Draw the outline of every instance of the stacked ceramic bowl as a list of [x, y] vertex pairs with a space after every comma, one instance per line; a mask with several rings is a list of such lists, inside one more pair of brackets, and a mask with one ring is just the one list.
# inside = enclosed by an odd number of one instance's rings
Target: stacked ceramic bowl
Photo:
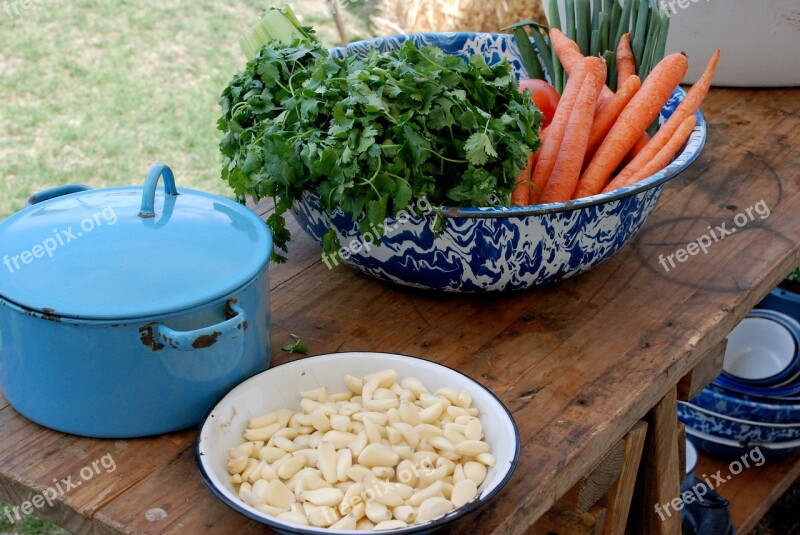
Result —
[[740, 456], [758, 447], [766, 457], [785, 455], [800, 448], [800, 324], [790, 316], [773, 310], [755, 309], [729, 334], [722, 374], [690, 402], [679, 402], [678, 411], [679, 419], [685, 423], [688, 437], [701, 449], [725, 456]]

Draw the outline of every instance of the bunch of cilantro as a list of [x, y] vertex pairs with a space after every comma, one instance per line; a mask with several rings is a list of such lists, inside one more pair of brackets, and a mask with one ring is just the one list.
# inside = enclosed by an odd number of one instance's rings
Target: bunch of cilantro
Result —
[[[372, 52], [366, 57], [333, 58], [316, 41], [296, 40], [288, 44], [268, 42], [225, 89], [220, 100], [223, 115], [217, 124], [224, 133], [220, 146], [223, 158], [222, 175], [239, 199], [273, 197], [277, 201], [274, 213], [268, 219], [276, 247], [285, 251], [290, 236], [282, 216], [306, 190], [318, 193], [322, 207], [329, 213], [338, 207], [359, 222], [363, 231], [382, 223], [386, 217], [406, 208], [415, 199], [425, 198], [434, 206], [486, 206], [507, 203], [516, 180], [539, 141], [537, 134], [542, 116], [527, 93], [519, 94], [510, 66], [506, 61], [490, 66], [479, 56], [472, 56], [468, 61], [431, 46], [417, 49], [411, 41], [389, 53]], [[334, 255], [339, 243], [333, 230], [325, 238], [325, 253]], [[275, 261], [286, 260], [274, 253]]]

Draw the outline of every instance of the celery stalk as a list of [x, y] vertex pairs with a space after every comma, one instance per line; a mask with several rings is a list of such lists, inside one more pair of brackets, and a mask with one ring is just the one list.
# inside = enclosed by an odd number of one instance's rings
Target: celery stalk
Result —
[[278, 41], [285, 44], [289, 44], [296, 39], [307, 41], [317, 41], [311, 28], [301, 26], [290, 6], [287, 5], [281, 8], [270, 8], [265, 11], [260, 21], [253, 26], [249, 31], [240, 38], [240, 47], [248, 60], [252, 60], [263, 46], [271, 41]]

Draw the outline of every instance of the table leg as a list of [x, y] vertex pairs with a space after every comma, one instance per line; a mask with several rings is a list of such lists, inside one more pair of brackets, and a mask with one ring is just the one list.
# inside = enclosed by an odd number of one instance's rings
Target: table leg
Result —
[[679, 499], [681, 478], [678, 448], [677, 389], [673, 387], [667, 394], [651, 411], [648, 418], [649, 425], [642, 464], [637, 482], [637, 490], [631, 510], [631, 516], [628, 532], [632, 534], [669, 535], [680, 535], [681, 531], [680, 510], [683, 506]]

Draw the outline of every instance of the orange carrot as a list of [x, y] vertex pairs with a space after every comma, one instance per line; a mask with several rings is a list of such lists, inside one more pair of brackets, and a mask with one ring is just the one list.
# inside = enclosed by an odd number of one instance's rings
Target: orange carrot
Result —
[[619, 115], [628, 103], [641, 87], [641, 83], [639, 77], [635, 75], [630, 75], [620, 86], [617, 92], [610, 98], [599, 105], [595, 113], [585, 157], [584, 164], [588, 165], [598, 148], [612, 127]]
[[581, 86], [586, 78], [586, 66], [581, 62], [574, 70], [568, 81], [560, 100], [554, 116], [548, 128], [547, 135], [542, 144], [542, 148], [533, 174], [531, 200], [533, 204], [538, 204], [541, 194], [544, 190], [556, 161], [569, 118], [580, 91]]
[[633, 184], [656, 173], [668, 165], [674, 158], [691, 134], [696, 123], [696, 115], [691, 115], [682, 122], [668, 141], [656, 155], [647, 164], [640, 168], [625, 181], [617, 181], [616, 179], [609, 184], [603, 192], [606, 192]]
[[562, 202], [570, 199], [580, 176], [582, 166], [594, 117], [595, 103], [605, 82], [607, 69], [604, 59], [596, 57], [588, 57], [583, 60], [586, 76], [572, 110], [567, 125], [553, 170], [540, 199], [540, 203]]
[[531, 180], [534, 163], [534, 153], [529, 158], [528, 163], [517, 179], [515, 187], [512, 193], [511, 200], [512, 206], [529, 206], [530, 204]]
[[640, 89], [620, 114], [616, 122], [598, 149], [579, 181], [574, 197], [581, 198], [600, 193], [609, 182], [612, 174], [646, 129], [653, 121], [685, 75], [688, 68], [688, 59], [681, 53], [674, 53], [667, 56], [656, 66], [647, 78]]
[[631, 176], [653, 159], [658, 152], [664, 147], [687, 117], [697, 112], [709, 89], [715, 72], [719, 57], [719, 49], [713, 55], [700, 79], [691, 87], [684, 98], [667, 121], [658, 131], [655, 135], [621, 172], [615, 179], [625, 184], [629, 176]]
[[[561, 62], [568, 75], [572, 77], [572, 72], [584, 57], [581, 52], [577, 43], [569, 38], [556, 28], [549, 29], [549, 35], [553, 49]], [[605, 85], [601, 90], [599, 101], [604, 101], [614, 95], [613, 91]]]
[[635, 59], [630, 44], [630, 33], [624, 33], [617, 47], [616, 55], [618, 82], [618, 87], [621, 87], [624, 82], [631, 76], [636, 74]]
[[633, 148], [629, 152], [622, 161], [623, 167], [628, 165], [644, 148], [650, 140], [649, 134], [644, 133], [637, 141]]

